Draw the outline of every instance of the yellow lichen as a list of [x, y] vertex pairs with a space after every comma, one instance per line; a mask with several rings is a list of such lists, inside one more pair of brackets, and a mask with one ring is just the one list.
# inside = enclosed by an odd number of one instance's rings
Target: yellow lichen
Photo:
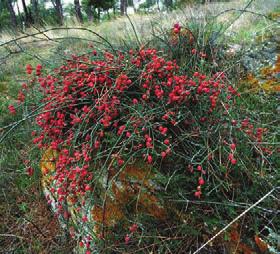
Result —
[[[130, 213], [138, 214], [136, 213], [142, 213], [153, 217], [157, 219], [164, 219], [166, 216], [166, 212], [160, 201], [154, 193], [155, 191], [155, 184], [153, 181], [154, 175], [150, 166], [146, 165], [141, 165], [138, 163], [127, 165], [127, 166], [119, 172], [116, 170], [111, 170], [109, 179], [111, 182], [111, 189], [106, 190], [103, 186], [103, 190], [101, 193], [102, 199], [105, 200], [102, 205], [98, 204], [93, 205], [91, 212], [92, 218], [95, 223], [95, 231], [100, 233], [102, 226], [112, 227], [126, 218], [128, 205], [129, 205]], [[43, 154], [40, 164], [42, 175], [42, 183], [44, 187], [51, 187], [54, 183], [53, 173], [55, 172], [56, 161], [58, 157], [58, 152], [49, 148]], [[78, 219], [77, 212], [75, 208], [75, 204], [79, 198], [68, 196], [67, 201], [69, 212], [74, 223], [78, 223]]]
[[55, 160], [57, 159], [58, 153], [54, 150], [50, 148], [43, 153], [43, 154], [42, 158], [40, 162], [40, 166], [42, 174], [42, 182], [43, 186], [49, 185], [52, 183], [53, 179], [52, 175], [50, 174], [53, 173], [55, 170]]
[[268, 66], [264, 67], [260, 70], [259, 74], [255, 75], [255, 76], [251, 73], [248, 74], [246, 79], [241, 82], [241, 87], [245, 88], [247, 90], [252, 92], [256, 92], [263, 91], [267, 93], [272, 93], [279, 92], [280, 90], [280, 82], [279, 78], [280, 68], [280, 55], [278, 55], [274, 66]]

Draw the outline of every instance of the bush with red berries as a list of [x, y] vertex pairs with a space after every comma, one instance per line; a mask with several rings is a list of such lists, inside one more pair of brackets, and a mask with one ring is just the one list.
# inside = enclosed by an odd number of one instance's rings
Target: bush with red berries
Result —
[[[43, 151], [50, 148], [58, 152], [54, 177], [55, 185], [51, 190], [57, 197], [59, 213], [64, 214], [64, 205], [70, 197], [77, 207], [82, 207], [87, 196], [93, 195], [95, 178], [102, 172], [114, 168], [121, 170], [127, 165], [140, 160], [146, 165], [153, 168], [166, 178], [158, 183], [165, 185], [165, 191], [162, 195], [168, 202], [176, 196], [200, 199], [212, 195], [213, 190], [222, 192], [224, 196], [230, 197], [234, 186], [242, 176], [245, 185], [251, 184], [253, 171], [247, 170], [247, 165], [261, 159], [263, 163], [267, 163], [264, 154], [271, 155], [272, 151], [260, 144], [269, 131], [265, 128], [259, 127], [256, 122], [245, 115], [241, 115], [242, 107], [237, 103], [240, 94], [229, 82], [225, 72], [201, 73], [200, 69], [186, 74], [186, 66], [179, 66], [175, 59], [163, 50], [142, 47], [125, 51], [93, 50], [88, 54], [80, 56], [75, 55], [50, 73], [44, 73], [44, 67], [38, 65], [34, 70], [29, 64], [25, 69], [30, 78], [32, 85], [26, 84], [18, 96], [21, 102], [34, 88], [42, 97], [35, 120], [40, 129], [33, 132], [33, 142]], [[172, 36], [176, 36], [180, 39], [187, 37], [188, 42], [195, 39], [188, 30], [180, 37], [183, 28], [176, 24]], [[206, 53], [199, 52], [191, 45], [188, 49], [190, 57], [199, 53], [201, 58], [206, 59]], [[10, 106], [11, 113], [16, 114], [15, 108]], [[124, 242], [129, 243], [129, 235]], [[256, 142], [252, 146], [249, 142]]]

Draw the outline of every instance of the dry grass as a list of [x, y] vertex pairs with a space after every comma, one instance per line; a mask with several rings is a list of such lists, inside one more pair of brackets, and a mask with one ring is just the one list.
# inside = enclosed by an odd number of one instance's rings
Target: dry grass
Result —
[[[258, 17], [249, 13], [243, 13], [242, 16], [235, 21], [236, 16], [241, 12], [235, 11], [233, 9], [240, 10], [245, 8], [249, 1], [247, 0], [235, 0], [237, 1], [223, 2], [214, 2], [202, 5], [191, 5], [179, 10], [171, 12], [164, 12], [146, 15], [135, 14], [130, 17], [131, 21], [126, 17], [119, 17], [110, 21], [105, 22], [98, 24], [91, 24], [87, 23], [82, 26], [83, 27], [91, 30], [115, 42], [116, 43], [122, 40], [129, 40], [129, 38], [135, 39], [135, 35], [131, 24], [132, 21], [139, 38], [142, 39], [149, 37], [153, 28], [158, 27], [162, 29], [168, 28], [176, 22], [186, 23], [189, 21], [198, 20], [204, 22], [210, 17], [214, 17], [217, 16], [217, 21], [221, 23], [229, 23], [230, 26], [228, 30], [229, 32], [236, 31], [241, 28], [251, 26]], [[39, 40], [47, 40], [51, 39], [73, 37], [90, 39], [94, 39], [94, 35], [87, 31], [82, 31], [78, 29], [73, 29], [69, 30], [60, 30], [50, 31], [35, 37]], [[268, 0], [264, 1], [260, 0], [253, 0], [247, 10], [258, 13], [267, 14], [273, 10], [280, 7], [280, 3], [276, 0]], [[6, 42], [16, 37], [24, 35], [19, 33], [15, 35], [14, 30], [0, 34], [0, 43]], [[66, 24], [65, 28], [81, 27], [80, 25], [71, 21], [71, 23]], [[32, 34], [39, 31], [31, 27], [31, 29], [26, 30], [26, 34]], [[35, 38], [27, 38], [22, 40], [23, 44], [29, 42]], [[46, 29], [50, 29], [52, 27], [46, 27]], [[222, 16], [218, 14], [223, 13]]]

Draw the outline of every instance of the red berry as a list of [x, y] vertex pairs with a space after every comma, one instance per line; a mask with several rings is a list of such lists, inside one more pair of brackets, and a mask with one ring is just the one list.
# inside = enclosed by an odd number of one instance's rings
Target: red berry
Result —
[[200, 198], [202, 193], [200, 192], [202, 191], [196, 191], [194, 195], [195, 197]]
[[236, 146], [234, 143], [230, 145], [231, 150], [235, 150]]
[[234, 166], [237, 162], [237, 160], [233, 158], [232, 160], [231, 158], [231, 162]]
[[199, 185], [204, 185], [205, 183], [204, 179], [201, 177], [200, 177], [198, 181]]
[[165, 145], [169, 145], [170, 141], [167, 139], [165, 139], [164, 142]]
[[162, 158], [165, 158], [167, 154], [165, 154], [167, 153], [163, 151], [162, 153], [161, 151], [161, 154]]
[[133, 233], [137, 230], [138, 226], [137, 224], [133, 224], [129, 229], [131, 233]]
[[125, 244], [128, 244], [130, 240], [130, 236], [127, 234], [125, 237]]
[[14, 106], [13, 105], [9, 105], [8, 108], [11, 114], [16, 114], [16, 110]]
[[149, 164], [151, 164], [153, 160], [151, 155], [148, 155], [147, 160]]
[[30, 176], [32, 176], [34, 173], [34, 169], [32, 167], [28, 167], [26, 170], [27, 174]]
[[118, 165], [121, 166], [124, 164], [124, 160], [120, 159], [118, 159]]

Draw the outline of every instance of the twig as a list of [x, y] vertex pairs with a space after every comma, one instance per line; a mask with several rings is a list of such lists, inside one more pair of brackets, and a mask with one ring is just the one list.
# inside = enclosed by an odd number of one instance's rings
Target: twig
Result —
[[27, 239], [27, 238], [20, 236], [12, 234], [0, 234], [0, 237], [13, 237], [21, 239]]
[[95, 35], [101, 39], [109, 45], [111, 49], [115, 52], [116, 51], [112, 44], [109, 41], [99, 34], [95, 32], [90, 29], [82, 27], [53, 27], [55, 28], [51, 28], [47, 29], [34, 33], [26, 35], [21, 36], [3, 43], [1, 45], [0, 43], [0, 47], [3, 46], [4, 46], [17, 41], [30, 37], [34, 37], [37, 35], [42, 34], [46, 35], [44, 34], [51, 31], [62, 30], [80, 30], [89, 32]]
[[217, 233], [205, 243], [192, 254], [194, 254], [198, 253], [203, 249], [211, 242], [227, 229], [238, 220], [252, 209], [255, 207], [265, 199], [269, 196], [278, 188], [280, 188], [280, 187], [276, 187], [271, 190], [265, 195], [252, 205], [243, 212], [228, 224]]
[[141, 43], [137, 34], [135, 27], [130, 18], [128, 14], [126, 14], [126, 16], [128, 19], [130, 23], [130, 25], [131, 25], [136, 38], [137, 42], [140, 47]]

